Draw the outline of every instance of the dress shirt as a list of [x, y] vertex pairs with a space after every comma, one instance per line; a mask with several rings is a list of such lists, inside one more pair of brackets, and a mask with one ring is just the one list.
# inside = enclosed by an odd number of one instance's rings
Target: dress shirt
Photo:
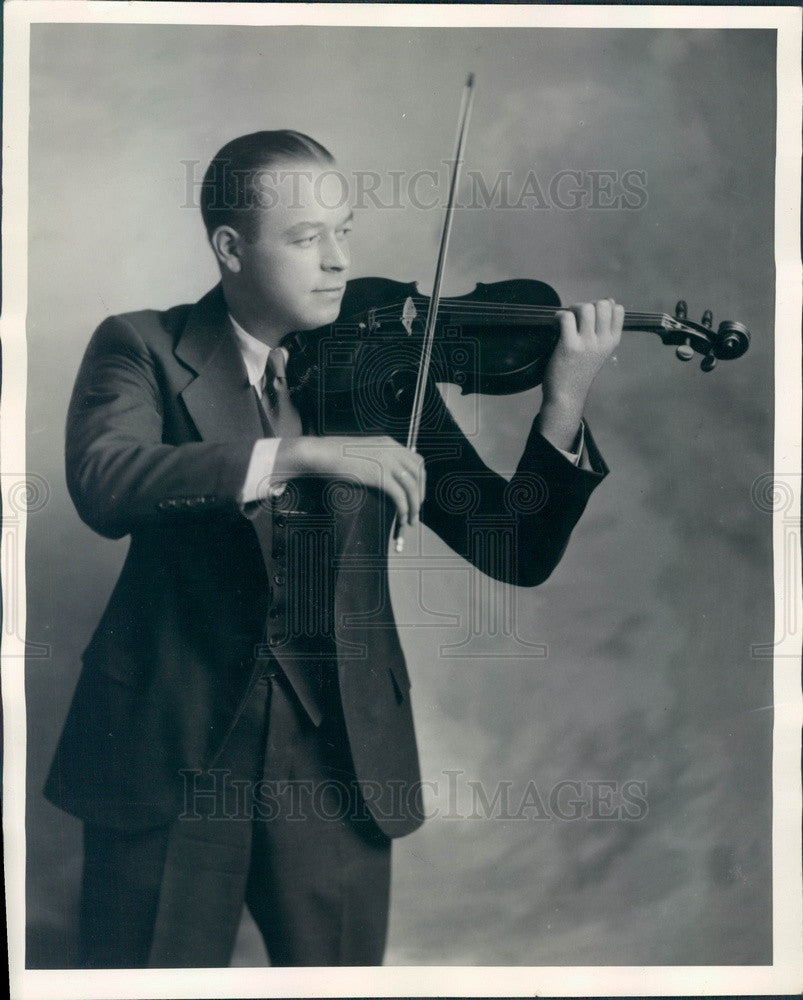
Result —
[[[250, 503], [264, 498], [272, 492], [278, 495], [284, 490], [281, 486], [271, 486], [271, 477], [281, 439], [274, 437], [265, 437], [256, 442], [252, 452], [242, 491], [242, 504]], [[245, 367], [249, 383], [261, 396], [264, 392], [266, 379], [265, 370], [272, 348], [243, 329], [229, 313], [229, 318], [233, 328]], [[274, 348], [283, 351], [287, 354], [285, 348]]]
[[[279, 495], [285, 490], [283, 484], [271, 484], [272, 473], [281, 439], [273, 437], [257, 440], [252, 452], [242, 491], [241, 502], [247, 504], [264, 498], [270, 494]], [[249, 383], [262, 396], [265, 386], [265, 370], [271, 350], [281, 350], [288, 354], [284, 348], [272, 348], [250, 334], [229, 314], [229, 318], [243, 359]], [[581, 422], [575, 451], [557, 450], [575, 466], [581, 465], [590, 467], [584, 453], [584, 423]]]

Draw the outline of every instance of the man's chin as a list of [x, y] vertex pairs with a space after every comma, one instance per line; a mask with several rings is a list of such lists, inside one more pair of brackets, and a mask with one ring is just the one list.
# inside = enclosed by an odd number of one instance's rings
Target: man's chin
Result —
[[320, 307], [307, 315], [303, 326], [298, 327], [297, 329], [313, 329], [333, 323], [338, 318], [341, 308], [341, 299], [340, 298], [323, 308]]

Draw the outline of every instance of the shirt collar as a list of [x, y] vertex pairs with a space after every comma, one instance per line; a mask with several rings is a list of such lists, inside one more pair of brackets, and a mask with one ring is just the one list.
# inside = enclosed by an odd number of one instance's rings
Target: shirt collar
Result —
[[260, 387], [265, 373], [265, 368], [271, 351], [270, 347], [247, 332], [229, 313], [229, 318], [246, 368], [249, 384]]

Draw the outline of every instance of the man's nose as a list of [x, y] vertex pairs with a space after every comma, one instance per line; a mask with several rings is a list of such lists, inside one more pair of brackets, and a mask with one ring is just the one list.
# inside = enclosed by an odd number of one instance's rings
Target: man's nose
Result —
[[342, 243], [335, 239], [328, 239], [323, 242], [321, 258], [321, 267], [327, 270], [343, 271], [350, 265], [350, 252], [347, 244]]

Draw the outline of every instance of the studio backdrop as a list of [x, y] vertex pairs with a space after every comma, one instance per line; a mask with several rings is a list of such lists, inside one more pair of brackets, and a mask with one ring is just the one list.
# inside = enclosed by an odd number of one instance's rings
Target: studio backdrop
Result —
[[[334, 153], [354, 204], [353, 276], [374, 275], [431, 286], [462, 83], [472, 70], [478, 85], [443, 292], [462, 295], [480, 282], [533, 277], [553, 285], [565, 304], [611, 296], [631, 310], [674, 313], [676, 300], [686, 300], [690, 319], [739, 320], [754, 333], [749, 353], [706, 374], [650, 333], [628, 333], [593, 387], [585, 417], [612, 472], [594, 495], [554, 576], [534, 590], [492, 585], [424, 530], [392, 564], [393, 598], [410, 673], [429, 818], [420, 831], [395, 843], [388, 965], [502, 965], [759, 964], [771, 962], [772, 504], [766, 485], [773, 468], [773, 266], [775, 34], [771, 31], [304, 28], [34, 24], [31, 41], [27, 448], [29, 473], [41, 492], [27, 526], [28, 968], [61, 967], [77, 925], [81, 823], [49, 806], [40, 793], [87, 645], [122, 564], [129, 541], [104, 541], [81, 523], [67, 495], [63, 466], [64, 421], [72, 384], [91, 332], [109, 314], [195, 301], [218, 280], [198, 211], [198, 184], [213, 153], [237, 134], [289, 127], [312, 135]], [[469, 396], [443, 385], [448, 404], [491, 468], [512, 474], [539, 403], [539, 389], [508, 397]], [[236, 965], [265, 963], [259, 933], [246, 915], [238, 937]]]

